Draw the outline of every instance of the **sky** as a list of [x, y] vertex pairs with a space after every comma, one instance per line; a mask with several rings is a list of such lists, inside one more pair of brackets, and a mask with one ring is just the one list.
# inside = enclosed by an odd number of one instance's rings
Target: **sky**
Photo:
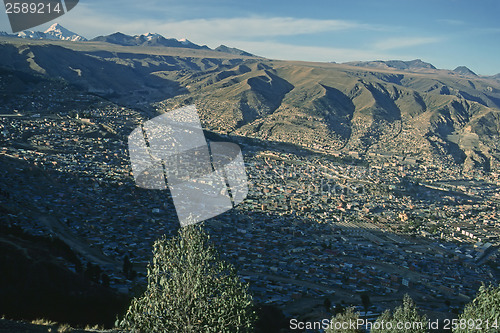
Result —
[[[478, 74], [489, 75], [500, 73], [500, 0], [349, 0], [345, 1], [297, 0], [282, 1], [264, 0], [243, 1], [239, 0], [135, 0], [80, 0], [79, 4], [65, 15], [31, 30], [43, 31], [56, 21], [68, 29], [88, 38], [119, 32], [133, 35], [151, 32], [178, 39], [186, 38], [195, 43], [215, 48], [221, 44], [242, 49], [251, 53], [273, 59], [336, 62], [400, 59], [404, 60], [421, 59], [439, 68], [453, 69], [464, 64]], [[6, 15], [3, 9], [0, 13], [0, 31], [12, 32]]]

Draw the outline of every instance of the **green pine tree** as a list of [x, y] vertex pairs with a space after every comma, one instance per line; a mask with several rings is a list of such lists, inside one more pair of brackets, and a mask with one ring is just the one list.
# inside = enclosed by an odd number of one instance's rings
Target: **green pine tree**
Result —
[[252, 330], [255, 319], [252, 300], [247, 288], [238, 277], [233, 266], [221, 260], [214, 248], [209, 242], [209, 237], [203, 231], [200, 226], [192, 225], [180, 229], [178, 235], [170, 239], [162, 238], [156, 241], [153, 247], [153, 260], [148, 266], [148, 286], [143, 296], [133, 300], [124, 318], [119, 324], [119, 328], [135, 332], [145, 332], [149, 333], [162, 332], [248, 332]]

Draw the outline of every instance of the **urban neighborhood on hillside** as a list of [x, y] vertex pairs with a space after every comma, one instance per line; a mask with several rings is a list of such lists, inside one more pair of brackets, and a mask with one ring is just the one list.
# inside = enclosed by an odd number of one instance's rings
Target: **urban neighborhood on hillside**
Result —
[[[207, 221], [205, 226], [222, 254], [237, 266], [243, 280], [248, 282], [256, 301], [277, 305], [295, 316], [311, 310], [316, 317], [328, 314], [314, 311], [327, 297], [335, 303], [358, 304], [360, 293], [368, 292], [376, 305], [370, 311], [375, 315], [391, 304], [395, 294], [409, 293], [425, 311], [449, 312], [453, 306], [471, 301], [481, 284], [496, 280], [498, 272], [499, 214], [499, 175], [493, 174], [486, 178], [466, 178], [460, 172], [390, 155], [370, 156], [369, 163], [363, 163], [360, 157], [349, 153], [326, 156], [299, 148], [290, 153], [277, 143], [267, 147], [250, 139], [234, 137], [241, 146], [249, 179], [248, 198], [234, 210]], [[110, 276], [110, 285], [127, 294], [136, 285], [146, 282], [145, 268], [150, 258], [152, 242], [163, 234], [172, 235], [178, 227], [171, 199], [167, 192], [141, 189], [134, 185], [124, 137], [145, 118], [135, 111], [83, 95], [72, 96], [69, 90], [65, 98], [89, 103], [89, 109], [68, 110], [57, 105], [60, 101], [49, 94], [35, 98], [29, 110], [23, 106], [28, 102], [20, 98], [18, 105], [8, 104], [2, 107], [0, 128], [1, 156], [10, 167], [2, 169], [1, 200], [13, 207], [27, 202], [30, 208], [4, 218], [8, 223], [19, 226], [35, 235], [51, 235], [62, 230], [84, 240], [110, 261], [100, 267]], [[138, 271], [136, 279], [130, 279], [121, 272], [121, 264], [127, 256]], [[55, 222], [34, 218], [32, 211], [53, 216]]]

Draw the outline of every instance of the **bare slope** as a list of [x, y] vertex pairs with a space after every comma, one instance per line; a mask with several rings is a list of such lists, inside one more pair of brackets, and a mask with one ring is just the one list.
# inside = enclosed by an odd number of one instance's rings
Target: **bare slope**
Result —
[[[325, 151], [357, 151], [363, 153], [372, 153], [388, 152], [402, 156], [414, 155], [435, 162], [457, 163], [467, 169], [478, 168], [485, 170], [498, 169], [498, 147], [495, 142], [499, 132], [498, 119], [500, 103], [499, 86], [495, 81], [478, 78], [474, 79], [455, 76], [447, 71], [434, 71], [430, 73], [414, 73], [383, 70], [376, 71], [329, 64], [316, 64], [253, 60], [247, 60], [244, 64], [225, 71], [223, 77], [218, 73], [207, 73], [196, 76], [196, 80], [185, 77], [184, 85], [189, 88], [189, 93], [165, 100], [157, 106], [166, 110], [188, 103], [196, 103], [200, 107], [207, 126], [222, 132], [253, 136], [269, 140], [290, 142]], [[471, 132], [478, 135], [476, 144], [470, 145]], [[241, 73], [241, 66], [252, 70]]]

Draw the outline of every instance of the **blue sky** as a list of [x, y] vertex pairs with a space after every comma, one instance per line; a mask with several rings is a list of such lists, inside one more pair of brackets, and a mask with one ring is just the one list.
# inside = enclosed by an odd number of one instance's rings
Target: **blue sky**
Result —
[[[441, 68], [452, 69], [460, 65], [466, 65], [478, 74], [490, 75], [500, 73], [500, 0], [353, 0], [343, 1], [295, 0], [283, 1], [261, 0], [244, 1], [234, 0], [146, 0], [142, 1], [120, 0], [80, 0], [79, 5], [67, 14], [33, 30], [44, 30], [56, 21], [71, 30], [89, 38], [118, 31], [129, 34], [152, 32], [160, 33], [166, 37], [186, 38], [196, 43], [215, 47], [221, 44], [240, 48], [252, 53], [270, 58], [280, 59], [342, 62], [356, 60], [385, 60], [396, 59], [409, 60], [419, 58]], [[10, 31], [6, 15], [2, 12], [0, 19], [0, 31]]]

